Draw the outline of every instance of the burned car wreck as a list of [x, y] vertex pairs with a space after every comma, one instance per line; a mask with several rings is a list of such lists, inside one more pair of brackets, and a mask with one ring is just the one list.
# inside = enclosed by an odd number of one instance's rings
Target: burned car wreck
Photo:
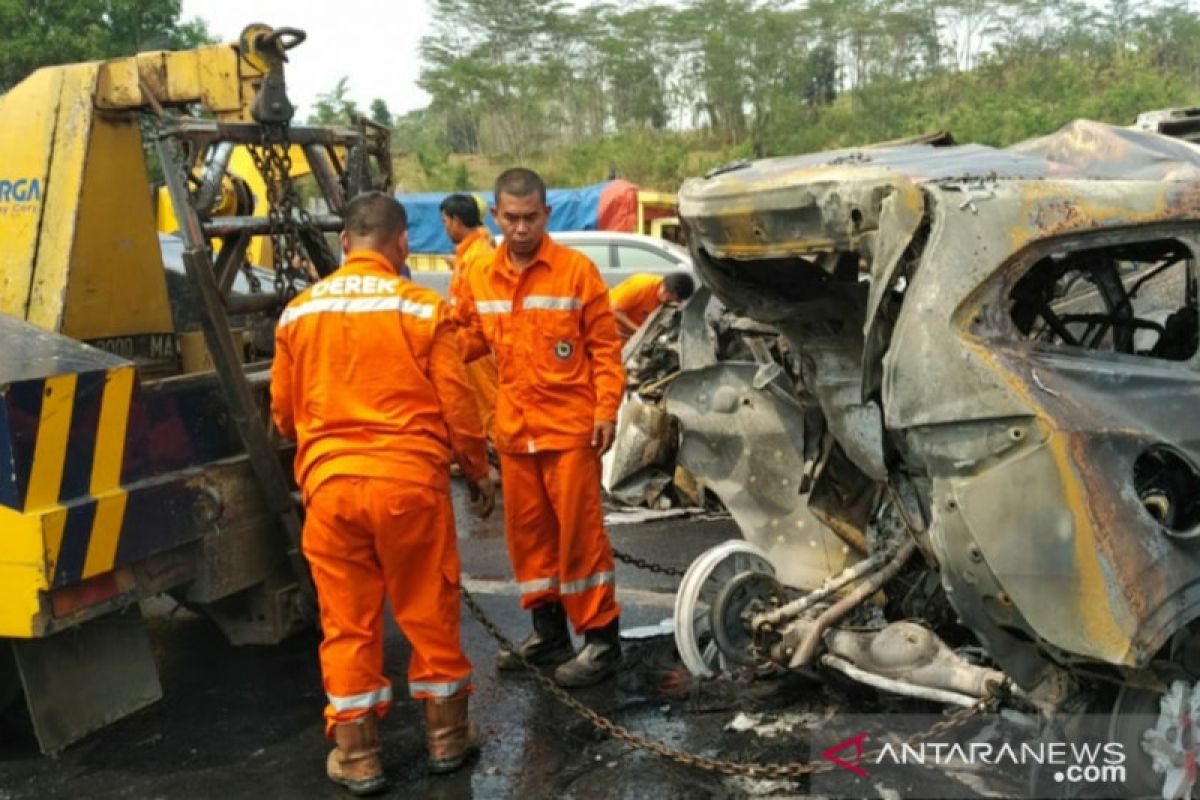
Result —
[[688, 668], [701, 676], [742, 667], [829, 668], [885, 690], [965, 707], [998, 686], [1047, 717], [1069, 706], [1111, 716], [1110, 732], [1143, 760], [1141, 777], [1157, 793], [1186, 797], [1195, 775], [1185, 776], [1200, 674], [1200, 447], [1197, 254], [1200, 250], [1200, 148], [1159, 134], [1080, 120], [1055, 134], [1005, 149], [920, 141], [739, 164], [684, 183], [678, 204], [698, 273], [707, 288], [681, 310], [660, 312], [627, 351], [645, 429], [663, 430], [663, 414], [678, 428], [676, 460], [721, 497], [746, 537], [702, 553], [684, 576], [675, 606], [675, 641]]

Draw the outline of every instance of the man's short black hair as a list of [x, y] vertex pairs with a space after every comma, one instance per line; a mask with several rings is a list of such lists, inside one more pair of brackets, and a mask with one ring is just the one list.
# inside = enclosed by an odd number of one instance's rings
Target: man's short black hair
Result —
[[407, 228], [407, 214], [402, 204], [389, 194], [377, 191], [361, 193], [349, 202], [343, 215], [345, 232], [351, 236], [379, 241], [403, 233]]
[[536, 192], [544, 206], [546, 203], [547, 197], [545, 184], [539, 175], [532, 170], [521, 167], [515, 167], [505, 171], [497, 178], [494, 191], [496, 204], [498, 205], [501, 192], [514, 197], [526, 197]]
[[447, 217], [458, 220], [468, 228], [476, 228], [482, 225], [479, 207], [474, 197], [461, 193], [447, 195], [441, 202], [440, 209]]
[[664, 286], [666, 291], [676, 296], [682, 301], [687, 299], [694, 293], [695, 287], [694, 280], [690, 274], [683, 272], [670, 273], [664, 277]]

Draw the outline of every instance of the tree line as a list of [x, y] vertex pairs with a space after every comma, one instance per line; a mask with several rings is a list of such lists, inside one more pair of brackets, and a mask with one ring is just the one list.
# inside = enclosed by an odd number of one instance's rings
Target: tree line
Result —
[[202, 19], [180, 20], [181, 0], [0, 0], [0, 92], [6, 91], [41, 66], [99, 60], [130, 55], [141, 51], [165, 49], [189, 49], [214, 41]]
[[1129, 124], [1138, 110], [1200, 101], [1200, 16], [1181, 0], [1148, 3], [1006, 0], [688, 0], [669, 5], [621, 2], [576, 5], [560, 0], [429, 0], [434, 25], [422, 43], [420, 84], [432, 98], [429, 107], [396, 120], [400, 143], [424, 155], [487, 154], [527, 162], [542, 160], [561, 182], [586, 182], [614, 169], [636, 180], [665, 186], [693, 173], [707, 160], [796, 153], [949, 129], [958, 139], [1000, 145], [1045, 132], [1080, 116]]
[[[361, 112], [393, 128], [414, 188], [455, 189], [486, 185], [494, 164], [530, 163], [558, 185], [580, 185], [615, 173], [657, 188], [672, 189], [684, 178], [731, 159], [796, 153], [880, 141], [944, 129], [960, 140], [1002, 145], [1047, 132], [1078, 116], [1126, 124], [1141, 110], [1200, 102], [1200, 15], [1184, 0], [1057, 0], [674, 0], [670, 4], [624, 0], [588, 4], [553, 0], [429, 0], [434, 24], [422, 43], [420, 84], [431, 96], [429, 107], [395, 117], [380, 98], [360, 110], [349, 97], [346, 77], [318, 98], [309, 122], [336, 122]], [[202, 19], [180, 19], [180, 0], [0, 0], [0, 92], [9, 88], [39, 66], [114, 57], [143, 50], [193, 47], [212, 40]]]

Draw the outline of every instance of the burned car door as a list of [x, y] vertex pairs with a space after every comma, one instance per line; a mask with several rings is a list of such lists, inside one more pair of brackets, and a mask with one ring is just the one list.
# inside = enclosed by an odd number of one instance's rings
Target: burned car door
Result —
[[907, 294], [885, 362], [884, 401], [889, 427], [903, 430], [915, 463], [932, 478], [932, 535], [952, 602], [1018, 682], [1029, 683], [1037, 669], [1031, 650], [1048, 646], [1061, 663], [1082, 657], [1133, 667], [1145, 666], [1174, 633], [1196, 616], [1200, 593], [1200, 560], [1191, 538], [1200, 533], [1200, 433], [1195, 252], [1200, 245], [1200, 225], [1155, 226], [1166, 190], [1159, 185], [1131, 181], [1120, 189], [1082, 182], [1072, 185], [998, 188], [985, 217], [942, 200], [923, 264]]

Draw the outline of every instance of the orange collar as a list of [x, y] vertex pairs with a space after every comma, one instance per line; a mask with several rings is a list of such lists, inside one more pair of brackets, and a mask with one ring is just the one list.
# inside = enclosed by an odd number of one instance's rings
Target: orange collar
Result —
[[461, 258], [465, 253], [474, 243], [480, 239], [490, 235], [490, 231], [485, 227], [482, 226], [474, 229], [455, 246], [455, 255]]
[[351, 265], [373, 271], [385, 272], [390, 277], [399, 277], [399, 271], [392, 265], [390, 261], [378, 252], [360, 249], [351, 252], [347, 255], [343, 264], [343, 268]]
[[524, 269], [518, 269], [512, 264], [509, 256], [508, 241], [503, 242], [497, 252], [497, 257], [495, 263], [503, 265], [503, 268], [513, 275], [517, 275], [539, 264], [551, 267], [551, 256], [552, 248], [557, 247], [548, 233], [543, 235], [543, 239], [533, 257]]

